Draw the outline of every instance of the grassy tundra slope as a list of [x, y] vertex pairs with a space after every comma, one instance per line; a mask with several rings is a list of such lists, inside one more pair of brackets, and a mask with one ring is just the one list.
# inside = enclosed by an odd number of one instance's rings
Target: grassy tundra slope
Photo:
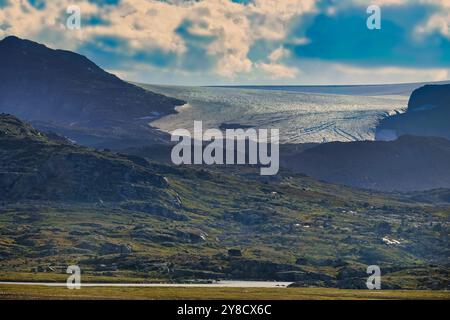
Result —
[[0, 280], [47, 281], [64, 281], [68, 264], [80, 264], [84, 281], [183, 281], [189, 279], [229, 279], [297, 281], [299, 286], [318, 286], [348, 288], [365, 288], [367, 264], [377, 264], [383, 270], [383, 288], [429, 289], [448, 289], [449, 269], [448, 220], [450, 208], [417, 202], [405, 197], [397, 197], [319, 182], [305, 176], [284, 171], [273, 177], [261, 177], [256, 167], [229, 167], [201, 169], [194, 167], [176, 167], [153, 163], [139, 157], [98, 151], [73, 144], [57, 136], [40, 133], [27, 124], [9, 115], [1, 115], [0, 123]]
[[24, 288], [16, 285], [0, 285], [0, 299], [115, 299], [131, 299], [142, 300], [146, 299], [183, 300], [190, 299], [194, 300], [215, 299], [273, 300], [296, 300], [301, 299], [316, 300], [343, 299], [341, 300], [400, 299], [450, 299], [450, 293], [446, 291], [394, 290], [353, 290], [322, 288], [200, 288], [186, 287], [166, 288], [162, 287], [150, 288], [131, 288], [91, 287], [78, 290], [69, 290], [65, 288], [34, 286]]

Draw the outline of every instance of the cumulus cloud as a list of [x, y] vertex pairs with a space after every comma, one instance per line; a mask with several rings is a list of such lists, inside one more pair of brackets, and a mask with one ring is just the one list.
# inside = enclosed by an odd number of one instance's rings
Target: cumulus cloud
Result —
[[[53, 47], [68, 49], [86, 54], [101, 65], [122, 74], [130, 74], [129, 69], [143, 68], [147, 65], [154, 72], [158, 71], [177, 73], [184, 77], [190, 74], [201, 74], [218, 79], [254, 79], [255, 75], [265, 74], [269, 79], [298, 79], [306, 74], [303, 70], [302, 59], [316, 59], [334, 62], [351, 67], [361, 67], [357, 64], [374, 63], [381, 68], [391, 67], [406, 62], [412, 65], [397, 67], [407, 69], [414, 69], [412, 64], [419, 64], [422, 59], [432, 67], [441, 68], [432, 64], [447, 64], [446, 55], [450, 56], [449, 42], [450, 0], [375, 0], [370, 3], [382, 6], [384, 34], [380, 37], [364, 34], [368, 30], [354, 28], [354, 21], [362, 21], [361, 25], [365, 26], [366, 11], [361, 9], [368, 5], [367, 0], [250, 0], [246, 1], [232, 0], [64, 0], [57, 1], [43, 0], [16, 0], [0, 2], [0, 37], [12, 34], [48, 44]], [[82, 30], [68, 30], [65, 25], [67, 15], [66, 8], [73, 4], [80, 6], [82, 17]], [[406, 14], [410, 7], [423, 11], [421, 15], [417, 13]], [[349, 69], [333, 69], [337, 72], [354, 72]], [[251, 53], [260, 50], [257, 58]], [[449, 75], [440, 71], [440, 77]], [[435, 48], [429, 47], [436, 42]]]
[[127, 40], [127, 50], [141, 51], [157, 49], [181, 55], [188, 50], [188, 39], [183, 38], [177, 31], [182, 23], [189, 22], [188, 32], [193, 36], [212, 38], [205, 51], [216, 60], [215, 73], [227, 77], [232, 77], [237, 73], [247, 73], [252, 71], [253, 63], [247, 56], [251, 45], [259, 38], [281, 40], [285, 37], [289, 21], [295, 16], [314, 9], [315, 0], [298, 1], [294, 0], [254, 0], [247, 4], [235, 3], [229, 0], [183, 1], [120, 0], [116, 6], [96, 5], [94, 1], [77, 1], [76, 5], [80, 6], [83, 17], [99, 16], [105, 24], [84, 24], [79, 32], [66, 31], [64, 24], [65, 9], [73, 1], [46, 1], [44, 10], [33, 7], [28, 1], [20, 0], [1, 10], [0, 17], [7, 21], [11, 26], [5, 30], [0, 30], [0, 35], [13, 34], [38, 40], [43, 40], [49, 44], [74, 49], [78, 43], [101, 37], [115, 37]]
[[282, 64], [276, 63], [270, 62], [272, 63], [257, 63], [256, 66], [259, 70], [260, 69], [266, 73], [272, 78], [270, 79], [290, 78], [294, 78], [296, 77], [298, 73], [298, 69], [286, 66]]
[[437, 32], [441, 34], [450, 40], [450, 0], [440, 0], [440, 8], [442, 9], [431, 15], [429, 19], [423, 24], [418, 25], [415, 29], [416, 33], [420, 36], [426, 36], [433, 32]]
[[295, 78], [299, 73], [298, 68], [291, 66], [287, 66], [281, 63], [280, 61], [286, 58], [290, 57], [290, 51], [282, 47], [279, 47], [271, 52], [268, 57], [269, 63], [261, 62], [255, 63], [255, 67], [260, 70], [267, 74], [271, 79], [283, 79], [281, 78], [291, 79]]
[[448, 16], [449, 10], [443, 9], [444, 4], [439, 1], [413, 0], [406, 2], [388, 0], [378, 1], [383, 4], [381, 11], [382, 26], [380, 30], [369, 30], [366, 26], [366, 20], [365, 7], [361, 5], [362, 1], [357, 1], [353, 4], [350, 0], [344, 0], [336, 4], [336, 12], [330, 16], [324, 10], [310, 20], [301, 21], [292, 31], [294, 36], [308, 39], [307, 43], [290, 43], [288, 46], [299, 59], [303, 58], [318, 59], [337, 62], [355, 66], [399, 67], [408, 68], [434, 68], [448, 66], [450, 62], [450, 40], [447, 35], [449, 19], [441, 17], [444, 12]]
[[[428, 34], [432, 32], [437, 31], [446, 37], [450, 37], [450, 0], [375, 0], [370, 2], [370, 4], [378, 5], [382, 8], [391, 6], [422, 6], [423, 8], [430, 7], [435, 7], [435, 12], [429, 18], [424, 21], [418, 21], [418, 25], [413, 29], [420, 34]], [[352, 7], [356, 5], [361, 6], [368, 6], [368, 0], [341, 0], [336, 6], [343, 8], [347, 7]]]

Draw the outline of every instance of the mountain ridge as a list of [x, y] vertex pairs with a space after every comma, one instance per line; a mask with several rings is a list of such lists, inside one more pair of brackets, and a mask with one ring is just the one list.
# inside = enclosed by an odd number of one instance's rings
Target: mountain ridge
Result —
[[450, 139], [450, 84], [429, 84], [421, 87], [413, 91], [409, 100], [406, 112], [387, 117], [381, 120], [376, 129], [376, 140], [390, 140], [402, 135], [432, 136], [443, 137]]
[[[447, 288], [446, 249], [448, 244], [446, 218], [448, 207], [436, 207], [389, 195], [322, 183], [308, 177], [281, 170], [278, 176], [261, 179], [256, 168], [246, 167], [212, 168], [179, 167], [154, 164], [143, 158], [79, 146], [52, 134], [45, 134], [13, 116], [1, 114], [0, 119], [0, 234], [1, 280], [15, 272], [15, 281], [29, 276], [47, 279], [57, 275], [60, 265], [78, 264], [86, 276], [101, 276], [105, 279], [139, 278], [178, 281], [189, 279], [233, 279], [299, 281], [299, 285], [351, 288], [364, 287], [365, 280], [357, 276], [366, 270], [366, 264], [382, 263], [386, 278], [384, 288]], [[398, 245], [386, 244], [382, 237], [400, 240]], [[410, 281], [411, 274], [418, 276]]]
[[184, 104], [184, 101], [148, 91], [124, 81], [100, 68], [86, 57], [70, 51], [50, 49], [44, 45], [28, 40], [24, 40], [14, 36], [8, 36], [0, 42], [0, 111], [13, 114], [25, 120], [31, 121], [40, 128], [50, 129], [86, 145], [114, 145], [115, 140], [127, 140], [131, 143], [150, 144], [154, 141], [165, 141], [164, 134], [148, 125], [148, 117], [156, 118], [176, 112], [174, 107]]
[[450, 140], [438, 137], [424, 137], [405, 135], [393, 141], [360, 141], [348, 143], [342, 142], [330, 142], [311, 147], [301, 152], [281, 158], [281, 166], [303, 173], [315, 178], [332, 183], [337, 183], [349, 186], [384, 191], [415, 191], [442, 188], [450, 188]]
[[0, 201], [13, 201], [29, 199], [35, 199], [96, 202], [101, 201], [115, 201], [126, 199], [144, 200], [150, 197], [159, 198], [158, 194], [165, 191], [167, 184], [162, 176], [157, 174], [148, 162], [141, 158], [107, 152], [98, 151], [74, 144], [64, 138], [53, 135], [47, 135], [36, 130], [29, 124], [13, 116], [0, 113]]

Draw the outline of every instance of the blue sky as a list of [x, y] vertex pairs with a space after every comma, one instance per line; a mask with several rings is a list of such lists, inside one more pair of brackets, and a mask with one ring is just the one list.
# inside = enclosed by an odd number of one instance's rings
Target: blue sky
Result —
[[[350, 84], [407, 82], [448, 80], [450, 76], [450, 0], [263, 0], [74, 0], [70, 1], [30, 0], [0, 0], [0, 37], [14, 35], [44, 43], [53, 48], [69, 49], [85, 55], [102, 67], [126, 79], [140, 82], [195, 85], [220, 84]], [[378, 5], [381, 10], [381, 30], [369, 30], [365, 24], [369, 14], [365, 11], [369, 5]], [[69, 30], [66, 25], [68, 5], [78, 5], [81, 16], [81, 29]]]

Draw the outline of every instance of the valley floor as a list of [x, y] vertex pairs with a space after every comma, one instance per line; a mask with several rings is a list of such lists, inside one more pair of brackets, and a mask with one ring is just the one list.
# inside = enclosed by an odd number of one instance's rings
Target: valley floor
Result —
[[348, 290], [329, 288], [215, 288], [193, 287], [131, 287], [127, 288], [119, 287], [88, 287], [71, 290], [61, 287], [51, 287], [35, 285], [27, 286], [8, 284], [1, 284], [0, 289], [0, 299], [24, 299], [28, 300], [35, 299], [53, 300], [66, 299], [134, 299], [141, 300], [150, 299], [173, 300], [179, 299], [208, 300], [217, 299], [282, 300], [320, 300], [337, 299], [352, 300], [365, 299], [443, 299], [450, 300], [450, 291], [416, 290]]

